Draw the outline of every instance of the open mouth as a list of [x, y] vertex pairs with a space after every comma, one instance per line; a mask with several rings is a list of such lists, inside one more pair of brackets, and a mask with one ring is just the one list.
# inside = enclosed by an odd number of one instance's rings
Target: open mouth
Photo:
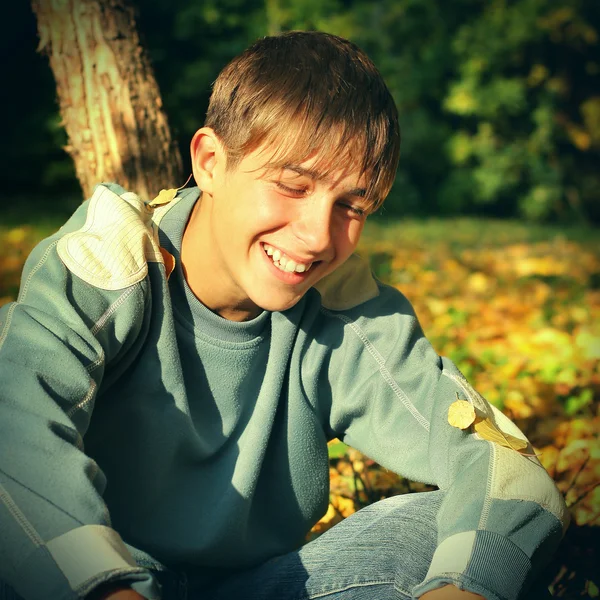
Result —
[[277, 268], [284, 272], [293, 273], [304, 273], [308, 271], [314, 263], [313, 262], [307, 263], [298, 263], [279, 250], [267, 244], [263, 243], [262, 246], [264, 251], [269, 257]]

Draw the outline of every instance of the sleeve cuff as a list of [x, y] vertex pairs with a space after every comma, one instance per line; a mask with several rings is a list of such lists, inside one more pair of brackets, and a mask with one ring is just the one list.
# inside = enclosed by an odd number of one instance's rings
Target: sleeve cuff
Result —
[[517, 546], [505, 537], [490, 531], [479, 530], [459, 533], [448, 538], [441, 543], [434, 554], [429, 570], [423, 582], [414, 588], [413, 596], [418, 597], [427, 592], [446, 584], [452, 584], [458, 587], [481, 595], [490, 600], [516, 600], [526, 585], [531, 568], [531, 562], [528, 556]]
[[[89, 525], [74, 529], [40, 546], [18, 570], [24, 575], [16, 587], [18, 594], [33, 600], [41, 600], [50, 597], [69, 599], [82, 598], [101, 585], [113, 582], [122, 582], [124, 586], [130, 587], [148, 600], [161, 600], [160, 587], [149, 571], [137, 565], [117, 532], [108, 527], [97, 525]], [[52, 596], [48, 596], [48, 590], [53, 590]]]

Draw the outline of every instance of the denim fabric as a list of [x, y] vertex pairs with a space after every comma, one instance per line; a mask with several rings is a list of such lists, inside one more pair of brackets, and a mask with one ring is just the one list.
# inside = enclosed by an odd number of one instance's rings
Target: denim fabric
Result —
[[[163, 600], [400, 600], [411, 598], [411, 589], [424, 579], [437, 543], [436, 516], [444, 494], [440, 491], [391, 497], [364, 508], [303, 547], [253, 568], [242, 570], [212, 569], [198, 569], [177, 573], [164, 567], [142, 552], [132, 550], [137, 563], [152, 570], [162, 587]], [[551, 597], [541, 588], [527, 592], [528, 599], [535, 600]], [[0, 581], [0, 600], [21, 600], [7, 588], [3, 589]]]
[[225, 577], [219, 576], [214, 583], [203, 581], [196, 587], [194, 577], [190, 575], [188, 600], [232, 600], [238, 598], [249, 600], [304, 600], [322, 598], [329, 600], [398, 600], [411, 597], [411, 589], [424, 579], [437, 544], [436, 517], [443, 496], [441, 492], [399, 496], [380, 501], [361, 510], [297, 551], [273, 559], [258, 567], [237, 573], [227, 573]]

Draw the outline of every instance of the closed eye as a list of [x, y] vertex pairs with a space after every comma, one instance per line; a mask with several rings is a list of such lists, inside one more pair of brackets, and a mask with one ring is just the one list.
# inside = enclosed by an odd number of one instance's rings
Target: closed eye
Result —
[[308, 191], [308, 187], [302, 186], [297, 188], [288, 186], [284, 184], [279, 181], [275, 181], [276, 186], [281, 190], [286, 193], [292, 195], [300, 197], [305, 195]]
[[362, 208], [353, 205], [348, 203], [340, 203], [341, 207], [348, 210], [351, 214], [353, 216], [359, 217], [363, 217], [366, 213], [366, 211]]
[[[281, 182], [282, 181], [275, 180], [274, 182], [278, 189], [288, 195], [300, 198], [306, 195], [310, 190], [309, 186], [292, 187]], [[337, 205], [349, 213], [349, 216], [356, 218], [363, 218], [367, 213], [366, 209], [354, 205], [350, 202], [339, 202]]]

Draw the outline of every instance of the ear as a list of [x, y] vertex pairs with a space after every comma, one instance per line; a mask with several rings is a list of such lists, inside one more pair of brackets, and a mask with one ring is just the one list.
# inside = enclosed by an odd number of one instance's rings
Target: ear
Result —
[[213, 194], [217, 165], [221, 163], [224, 159], [224, 152], [223, 147], [216, 133], [210, 127], [203, 127], [196, 132], [193, 137], [190, 146], [192, 167], [194, 178], [198, 186], [203, 193]]

